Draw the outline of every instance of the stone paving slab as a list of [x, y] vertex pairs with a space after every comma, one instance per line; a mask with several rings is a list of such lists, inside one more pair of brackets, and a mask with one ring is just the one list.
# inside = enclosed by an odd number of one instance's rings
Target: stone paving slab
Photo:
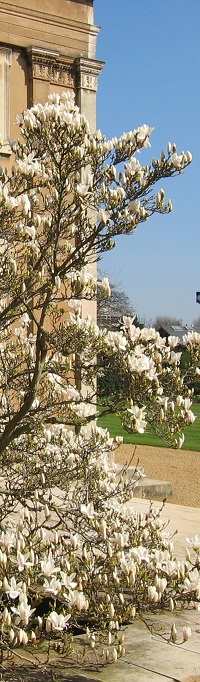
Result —
[[[185, 548], [189, 546], [186, 540], [187, 537], [190, 538], [196, 534], [200, 535], [200, 508], [177, 505], [169, 503], [165, 503], [161, 516], [164, 521], [168, 523], [166, 531], [173, 535], [175, 533], [173, 540], [174, 544], [175, 552], [180, 559], [185, 557]], [[149, 508], [150, 500], [138, 498], [134, 498], [128, 502], [127, 505], [139, 511], [146, 513]], [[161, 501], [153, 501], [153, 508], [158, 510], [161, 506]]]
[[88, 674], [85, 681], [96, 682], [164, 682], [181, 682], [186, 676], [193, 675], [200, 673], [200, 615], [195, 611], [191, 611], [186, 613], [171, 614], [167, 613], [156, 617], [152, 616], [149, 620], [157, 622], [157, 625], [165, 630], [167, 625], [168, 632], [175, 619], [177, 628], [180, 635], [184, 624], [190, 624], [193, 631], [192, 639], [180, 646], [168, 643], [157, 635], [152, 635], [147, 628], [145, 624], [139, 621], [135, 621], [134, 625], [126, 627], [126, 654], [124, 658], [119, 660], [117, 664], [109, 665], [96, 673], [93, 677]]

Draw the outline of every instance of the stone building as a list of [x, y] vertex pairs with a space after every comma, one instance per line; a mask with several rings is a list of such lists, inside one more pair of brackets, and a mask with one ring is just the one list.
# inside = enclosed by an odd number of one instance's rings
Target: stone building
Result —
[[[93, 0], [16, 0], [4, 0], [0, 5], [0, 133], [3, 140], [3, 146], [0, 150], [0, 161], [9, 168], [12, 164], [11, 151], [9, 144], [9, 138], [13, 139], [20, 133], [15, 127], [16, 116], [36, 102], [45, 103], [50, 93], [72, 89], [75, 93], [76, 103], [89, 121], [91, 129], [96, 129], [96, 102], [97, 80], [104, 63], [96, 60], [96, 42], [99, 29], [94, 24]], [[96, 306], [94, 302], [89, 304], [83, 302], [83, 316], [89, 312], [92, 316], [96, 317]]]
[[10, 150], [8, 140], [16, 136], [14, 124], [17, 115], [35, 102], [45, 102], [49, 94], [55, 91], [59, 93], [66, 89], [73, 89], [76, 96], [76, 102], [89, 121], [91, 128], [96, 128], [96, 100], [97, 80], [103, 64], [95, 59], [98, 29], [94, 24], [93, 0], [19, 0], [15, 2], [11, 0], [4, 0], [0, 5], [0, 133], [4, 142], [1, 154], [7, 157], [7, 165], [9, 165]]

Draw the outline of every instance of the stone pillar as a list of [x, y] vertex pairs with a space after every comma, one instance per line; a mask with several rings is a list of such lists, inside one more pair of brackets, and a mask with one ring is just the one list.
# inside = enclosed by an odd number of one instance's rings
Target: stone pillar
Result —
[[[91, 130], [96, 130], [96, 95], [98, 83], [98, 77], [104, 65], [104, 62], [80, 57], [75, 60], [76, 68], [76, 101], [81, 111], [88, 120]], [[90, 301], [90, 314], [96, 321], [97, 315], [97, 306], [95, 301]], [[86, 317], [88, 313], [88, 301], [82, 301], [82, 311], [83, 317]], [[90, 269], [94, 276], [96, 276], [97, 270], [96, 262], [94, 262], [90, 265]]]
[[0, 132], [3, 145], [2, 149], [5, 155], [10, 152], [8, 141], [10, 128], [10, 73], [10, 69], [12, 62], [12, 50], [4, 46], [0, 48], [0, 100], [1, 104], [0, 109]]
[[98, 84], [98, 78], [104, 65], [104, 62], [80, 57], [75, 60], [76, 68], [76, 96], [77, 104], [82, 112], [86, 117], [92, 130], [96, 130], [96, 95]]

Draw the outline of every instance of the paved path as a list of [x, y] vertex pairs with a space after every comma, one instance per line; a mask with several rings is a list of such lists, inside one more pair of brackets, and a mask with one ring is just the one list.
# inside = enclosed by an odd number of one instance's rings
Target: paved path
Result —
[[[179, 558], [185, 558], [185, 548], [188, 544], [186, 538], [190, 538], [196, 534], [200, 535], [200, 508], [178, 505], [166, 503], [162, 512], [162, 518], [167, 521], [170, 520], [167, 530], [173, 533], [179, 532], [173, 538], [175, 553]], [[146, 499], [139, 499], [135, 498], [128, 504], [136, 509], [145, 512], [148, 510], [150, 502]], [[160, 508], [161, 504], [160, 502], [154, 502], [154, 507]]]

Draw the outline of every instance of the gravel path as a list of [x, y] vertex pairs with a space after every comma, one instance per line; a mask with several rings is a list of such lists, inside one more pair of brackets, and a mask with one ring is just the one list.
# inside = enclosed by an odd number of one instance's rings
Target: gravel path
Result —
[[169, 481], [172, 485], [173, 496], [168, 501], [177, 504], [195, 507], [200, 507], [200, 452], [183, 450], [176, 450], [164, 448], [126, 444], [122, 444], [115, 453], [115, 461], [124, 464], [129, 461], [134, 453], [132, 465], [136, 464], [139, 459], [139, 466], [144, 467], [144, 471], [147, 477]]

